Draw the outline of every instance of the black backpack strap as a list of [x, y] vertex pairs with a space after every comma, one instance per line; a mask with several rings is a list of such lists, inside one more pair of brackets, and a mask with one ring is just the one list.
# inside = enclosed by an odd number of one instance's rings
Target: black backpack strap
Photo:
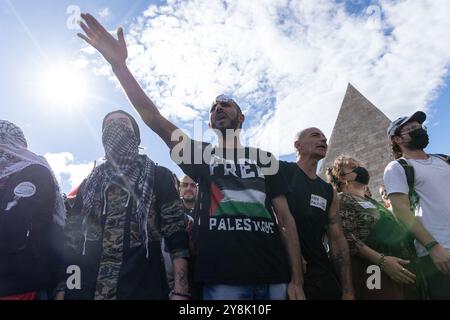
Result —
[[417, 193], [415, 192], [414, 187], [415, 176], [414, 169], [405, 159], [398, 159], [397, 161], [403, 168], [405, 172], [406, 177], [409, 190], [408, 195], [409, 198], [411, 211], [414, 212], [419, 202], [419, 197]]
[[412, 190], [414, 189], [414, 183], [415, 177], [414, 168], [405, 161], [407, 160], [402, 159], [398, 159], [397, 161], [403, 168], [405, 172], [409, 189]]
[[431, 154], [431, 156], [434, 156], [439, 158], [444, 161], [448, 164], [450, 165], [450, 156], [443, 154]]

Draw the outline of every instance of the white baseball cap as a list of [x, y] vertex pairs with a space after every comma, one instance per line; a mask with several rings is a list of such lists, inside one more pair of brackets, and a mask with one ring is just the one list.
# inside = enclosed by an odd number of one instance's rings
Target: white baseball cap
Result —
[[390, 139], [394, 136], [397, 129], [401, 127], [405, 124], [409, 122], [416, 121], [420, 124], [422, 124], [425, 122], [426, 118], [427, 117], [425, 113], [421, 111], [416, 111], [412, 116], [408, 117], [401, 117], [391, 123], [388, 128], [387, 131], [388, 138]]

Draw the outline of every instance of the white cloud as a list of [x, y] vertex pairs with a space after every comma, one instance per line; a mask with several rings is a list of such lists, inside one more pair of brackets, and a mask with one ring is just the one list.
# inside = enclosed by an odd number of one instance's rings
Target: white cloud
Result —
[[73, 154], [69, 152], [63, 152], [61, 153], [48, 153], [44, 155], [51, 167], [63, 191], [68, 192], [79, 186], [84, 179], [89, 175], [92, 170], [94, 166], [94, 162], [84, 163], [76, 163]]
[[97, 54], [96, 53], [96, 49], [90, 46], [85, 46], [81, 51], [86, 54], [89, 55]]
[[107, 7], [103, 8], [98, 12], [100, 13], [98, 13], [100, 17], [104, 19], [110, 17], [111, 13], [110, 9]]
[[292, 153], [292, 139], [295, 133], [304, 127], [319, 126], [329, 136], [349, 81], [391, 118], [422, 108], [427, 109], [447, 74], [450, 58], [450, 0], [384, 0], [371, 7], [360, 10], [361, 14], [349, 13], [343, 3], [330, 0], [306, 0], [302, 1], [272, 0], [227, 1], [211, 0], [171, 1], [165, 6], [150, 6], [129, 28], [127, 37], [131, 68], [164, 115], [169, 116], [181, 126], [199, 117], [207, 118], [210, 104], [215, 96], [223, 92], [232, 93], [238, 100], [247, 116], [247, 127], [253, 143], [281, 154]]
[[87, 67], [89, 63], [89, 62], [85, 56], [81, 56], [75, 60], [71, 61], [70, 63], [74, 68], [79, 69], [83, 69]]

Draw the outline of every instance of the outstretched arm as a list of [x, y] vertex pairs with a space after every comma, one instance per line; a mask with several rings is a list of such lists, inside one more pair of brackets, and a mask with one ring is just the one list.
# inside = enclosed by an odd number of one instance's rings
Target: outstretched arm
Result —
[[83, 21], [79, 23], [85, 34], [78, 34], [78, 36], [99, 51], [103, 56], [111, 65], [114, 73], [121, 84], [132, 104], [138, 112], [143, 120], [153, 131], [159, 135], [168, 146], [172, 149], [179, 141], [171, 141], [172, 133], [179, 128], [162, 116], [152, 101], [143, 90], [128, 68], [126, 62], [128, 55], [123, 29], [119, 28], [117, 32], [118, 39], [114, 38], [91, 14], [81, 14]]

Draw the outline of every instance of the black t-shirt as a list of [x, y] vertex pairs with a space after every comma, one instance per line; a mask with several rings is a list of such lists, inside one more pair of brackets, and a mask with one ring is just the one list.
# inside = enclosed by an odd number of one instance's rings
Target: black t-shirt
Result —
[[62, 228], [53, 223], [53, 214], [56, 192], [54, 180], [49, 170], [42, 165], [31, 165], [8, 177], [0, 190], [0, 245], [0, 297], [24, 293], [46, 289], [51, 290], [57, 283], [57, 268], [62, 250]]
[[333, 190], [332, 186], [324, 181], [319, 176], [315, 179], [310, 179], [296, 163], [280, 161], [280, 169], [286, 180], [289, 190], [287, 197], [290, 210], [295, 219], [301, 245], [302, 254], [308, 264], [306, 277], [310, 274], [314, 275], [329, 272], [333, 269], [330, 262], [324, 243], [324, 237], [326, 233], [326, 228], [328, 224], [328, 212], [333, 200]]
[[286, 253], [271, 205], [271, 199], [286, 193], [282, 177], [276, 174], [278, 162], [271, 154], [254, 148], [231, 149], [223, 150], [215, 149], [211, 144], [188, 140], [187, 147], [178, 154], [184, 156], [182, 163], [174, 158], [175, 148], [172, 152], [172, 157], [186, 174], [199, 184], [199, 190], [194, 227], [194, 240], [196, 244], [196, 254], [195, 277], [196, 282], [207, 284], [224, 284], [235, 285], [285, 283], [289, 282], [289, 267]]

